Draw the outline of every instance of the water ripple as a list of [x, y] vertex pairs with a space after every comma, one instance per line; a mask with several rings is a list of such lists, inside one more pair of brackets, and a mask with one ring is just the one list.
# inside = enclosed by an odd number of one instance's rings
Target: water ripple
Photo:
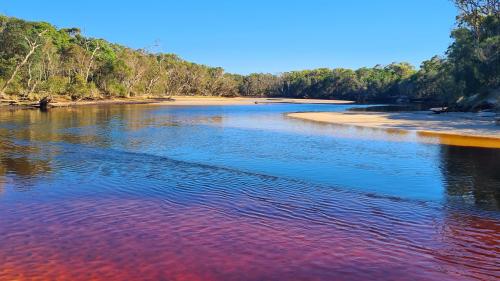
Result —
[[[248, 116], [240, 111], [226, 113], [213, 121], [213, 115], [220, 116], [221, 110], [158, 109], [120, 108], [107, 110], [90, 108], [88, 114], [95, 117], [82, 120], [73, 111], [42, 115], [27, 112], [15, 118], [0, 115], [0, 253], [0, 280], [352, 280], [500, 280], [500, 213], [495, 208], [478, 208], [476, 202], [494, 202], [495, 193], [487, 188], [497, 183], [496, 178], [467, 172], [476, 167], [475, 161], [462, 166], [461, 152], [448, 148], [403, 146], [403, 153], [380, 142], [369, 145], [363, 142], [346, 143], [343, 139], [268, 133], [259, 130], [273, 128], [273, 123], [247, 129], [226, 129], [225, 123], [242, 124]], [[382, 192], [405, 187], [434, 174], [405, 162], [408, 155], [439, 162], [436, 153], [443, 153], [449, 161], [431, 165], [445, 170], [443, 184], [450, 184], [449, 195], [427, 200], [395, 195], [405, 192]], [[378, 178], [367, 178], [359, 188], [313, 179], [282, 170], [295, 167], [287, 164], [287, 159], [317, 164], [306, 172], [334, 178], [346, 171], [363, 171]], [[371, 184], [394, 183], [381, 176], [391, 169], [382, 165], [388, 159], [401, 164], [387, 176], [405, 179], [382, 190], [369, 188]], [[238, 165], [236, 156], [241, 153], [252, 157], [252, 163], [269, 169], [253, 169], [248, 165]], [[188, 157], [178, 147], [185, 143], [199, 150], [195, 157]], [[268, 142], [277, 143], [284, 141], [292, 148], [275, 151], [277, 144], [260, 150]], [[219, 152], [235, 156], [230, 165], [221, 164]], [[487, 164], [491, 159], [487, 152], [475, 151]], [[484, 190], [468, 189], [482, 179]], [[196, 122], [218, 122], [215, 129], [208, 125], [198, 126]], [[317, 151], [329, 151], [335, 146], [334, 152], [324, 156]], [[375, 160], [363, 161], [368, 151]], [[186, 114], [165, 117], [165, 112]], [[327, 169], [340, 169], [330, 175]], [[459, 200], [477, 200], [470, 204]], [[289, 121], [272, 119], [281, 124]], [[262, 133], [264, 137], [252, 140]]]

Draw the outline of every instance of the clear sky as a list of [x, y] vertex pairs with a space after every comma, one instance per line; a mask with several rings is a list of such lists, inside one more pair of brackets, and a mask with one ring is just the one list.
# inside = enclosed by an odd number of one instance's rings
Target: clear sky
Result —
[[156, 50], [177, 54], [187, 60], [213, 66], [221, 66], [230, 72], [246, 74], [252, 72], [268, 72], [272, 73], [321, 67], [336, 67], [355, 68], [390, 63], [394, 61], [407, 61], [417, 66], [424, 60], [444, 53], [450, 42], [449, 34], [454, 25], [456, 10], [449, 0], [226, 0], [174, 0], [136, 0], [132, 1], [92, 0], [54, 0], [50, 1], [32, 0], [0, 0], [0, 13], [25, 19], [47, 21], [59, 27], [80, 27], [86, 36], [97, 37], [135, 48], [151, 48], [157, 44]]

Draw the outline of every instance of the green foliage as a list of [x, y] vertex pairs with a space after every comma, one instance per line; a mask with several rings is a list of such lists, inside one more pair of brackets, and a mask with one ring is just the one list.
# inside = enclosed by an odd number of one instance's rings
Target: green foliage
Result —
[[21, 83], [18, 79], [14, 80], [13, 81], [8, 89], [6, 89], [5, 94], [12, 96], [19, 96], [23, 95], [24, 89]]
[[93, 99], [99, 97], [98, 91], [94, 83], [89, 83], [84, 80], [84, 77], [78, 75], [74, 79], [74, 80], [70, 85], [68, 89], [68, 93], [70, 96], [72, 100]]
[[126, 97], [126, 89], [124, 85], [119, 83], [115, 81], [110, 81], [108, 86], [107, 89], [107, 93], [106, 91], [107, 96], [112, 97]]
[[64, 95], [69, 92], [68, 88], [70, 86], [67, 78], [59, 76], [51, 76], [46, 80], [40, 88], [42, 88], [40, 90], [47, 93], [47, 94], [58, 95]]
[[464, 95], [468, 96], [487, 92], [491, 89], [495, 89], [500, 87], [500, 31], [500, 18], [493, 16], [487, 16], [478, 24], [481, 31], [481, 36], [476, 37], [473, 30], [465, 28], [459, 28], [453, 31], [452, 35], [454, 42], [448, 50], [448, 57], [450, 62], [453, 66], [451, 70], [457, 81], [461, 81], [465, 84]]

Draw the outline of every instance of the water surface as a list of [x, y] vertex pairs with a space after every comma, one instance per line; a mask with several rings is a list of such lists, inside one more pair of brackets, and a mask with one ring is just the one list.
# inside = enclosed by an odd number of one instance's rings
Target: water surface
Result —
[[302, 111], [341, 111], [351, 107], [347, 105], [306, 105], [275, 104], [244, 106], [164, 107], [149, 105], [94, 106], [56, 109], [45, 112], [26, 110], [0, 112], [0, 280], [278, 280], [493, 280], [500, 277], [500, 149], [473, 148], [441, 145], [438, 139], [424, 138], [415, 134], [330, 125], [287, 118], [284, 113]]

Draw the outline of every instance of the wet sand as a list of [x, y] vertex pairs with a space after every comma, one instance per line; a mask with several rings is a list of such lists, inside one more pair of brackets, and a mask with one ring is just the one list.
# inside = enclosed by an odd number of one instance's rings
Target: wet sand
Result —
[[389, 130], [414, 131], [420, 136], [426, 138], [438, 138], [440, 143], [452, 145], [467, 146], [500, 148], [500, 126], [495, 125], [495, 120], [491, 117], [480, 117], [474, 113], [459, 113], [431, 114], [427, 112], [407, 112], [385, 113], [365, 113], [343, 112], [339, 113], [333, 112], [305, 112], [301, 113], [291, 113], [286, 116], [311, 121], [368, 128]]

